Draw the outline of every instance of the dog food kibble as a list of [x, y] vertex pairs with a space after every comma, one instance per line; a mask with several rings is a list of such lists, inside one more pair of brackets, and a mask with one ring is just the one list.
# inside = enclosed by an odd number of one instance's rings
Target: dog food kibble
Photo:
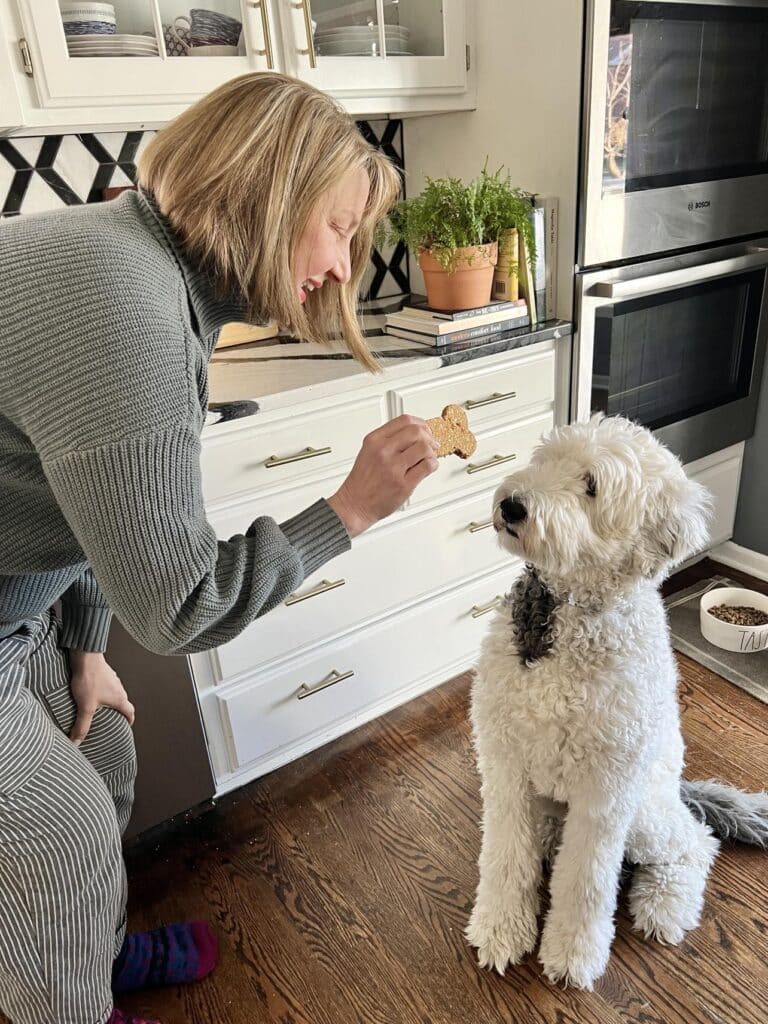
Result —
[[709, 609], [710, 614], [719, 619], [728, 623], [746, 626], [760, 626], [768, 624], [768, 613], [751, 606], [737, 606], [717, 605]]

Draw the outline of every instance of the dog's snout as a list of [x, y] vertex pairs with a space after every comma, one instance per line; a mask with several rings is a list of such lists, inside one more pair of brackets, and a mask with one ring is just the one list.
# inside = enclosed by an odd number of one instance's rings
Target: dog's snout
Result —
[[501, 502], [500, 507], [501, 514], [504, 521], [511, 524], [519, 523], [525, 520], [527, 516], [527, 511], [525, 507], [517, 498], [511, 497], [507, 497]]

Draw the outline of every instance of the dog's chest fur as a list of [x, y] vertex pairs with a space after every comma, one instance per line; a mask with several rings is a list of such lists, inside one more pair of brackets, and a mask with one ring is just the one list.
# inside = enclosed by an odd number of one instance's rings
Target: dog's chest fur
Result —
[[628, 756], [647, 736], [648, 695], [638, 692], [635, 669], [644, 658], [645, 614], [630, 604], [599, 612], [571, 605], [553, 596], [534, 568], [528, 567], [509, 595], [504, 610], [495, 617], [483, 648], [475, 689], [473, 714], [479, 727], [488, 730], [484, 720], [493, 721], [492, 730], [502, 727], [507, 741], [523, 763], [535, 788], [541, 795], [567, 801], [571, 787], [580, 777], [601, 771], [607, 760]]

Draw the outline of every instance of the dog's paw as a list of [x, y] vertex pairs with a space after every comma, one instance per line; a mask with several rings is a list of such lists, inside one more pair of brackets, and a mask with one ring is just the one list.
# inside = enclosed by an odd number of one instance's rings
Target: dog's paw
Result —
[[566, 987], [571, 986], [591, 991], [596, 980], [604, 973], [609, 959], [612, 934], [602, 935], [597, 929], [568, 929], [559, 927], [550, 922], [545, 927], [539, 952], [539, 959], [546, 977], [553, 983], [564, 982]]
[[634, 929], [648, 939], [652, 938], [664, 945], [677, 945], [683, 940], [685, 933], [699, 924], [703, 900], [704, 876], [687, 865], [646, 865], [636, 869], [630, 894], [630, 909]]
[[517, 964], [534, 949], [538, 932], [536, 914], [529, 910], [505, 911], [495, 908], [489, 911], [479, 910], [477, 905], [473, 911], [465, 933], [467, 940], [477, 951], [477, 959], [480, 966], [496, 970], [499, 974], [503, 974], [507, 966]]

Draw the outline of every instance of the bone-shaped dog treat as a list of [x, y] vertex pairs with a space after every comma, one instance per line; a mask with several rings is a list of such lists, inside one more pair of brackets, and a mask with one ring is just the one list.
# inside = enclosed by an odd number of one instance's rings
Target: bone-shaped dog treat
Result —
[[466, 412], [459, 406], [451, 404], [445, 407], [440, 417], [431, 418], [426, 421], [431, 432], [440, 444], [440, 448], [436, 453], [437, 457], [441, 457], [451, 454], [455, 454], [465, 459], [471, 456], [477, 448], [477, 440], [469, 428]]

